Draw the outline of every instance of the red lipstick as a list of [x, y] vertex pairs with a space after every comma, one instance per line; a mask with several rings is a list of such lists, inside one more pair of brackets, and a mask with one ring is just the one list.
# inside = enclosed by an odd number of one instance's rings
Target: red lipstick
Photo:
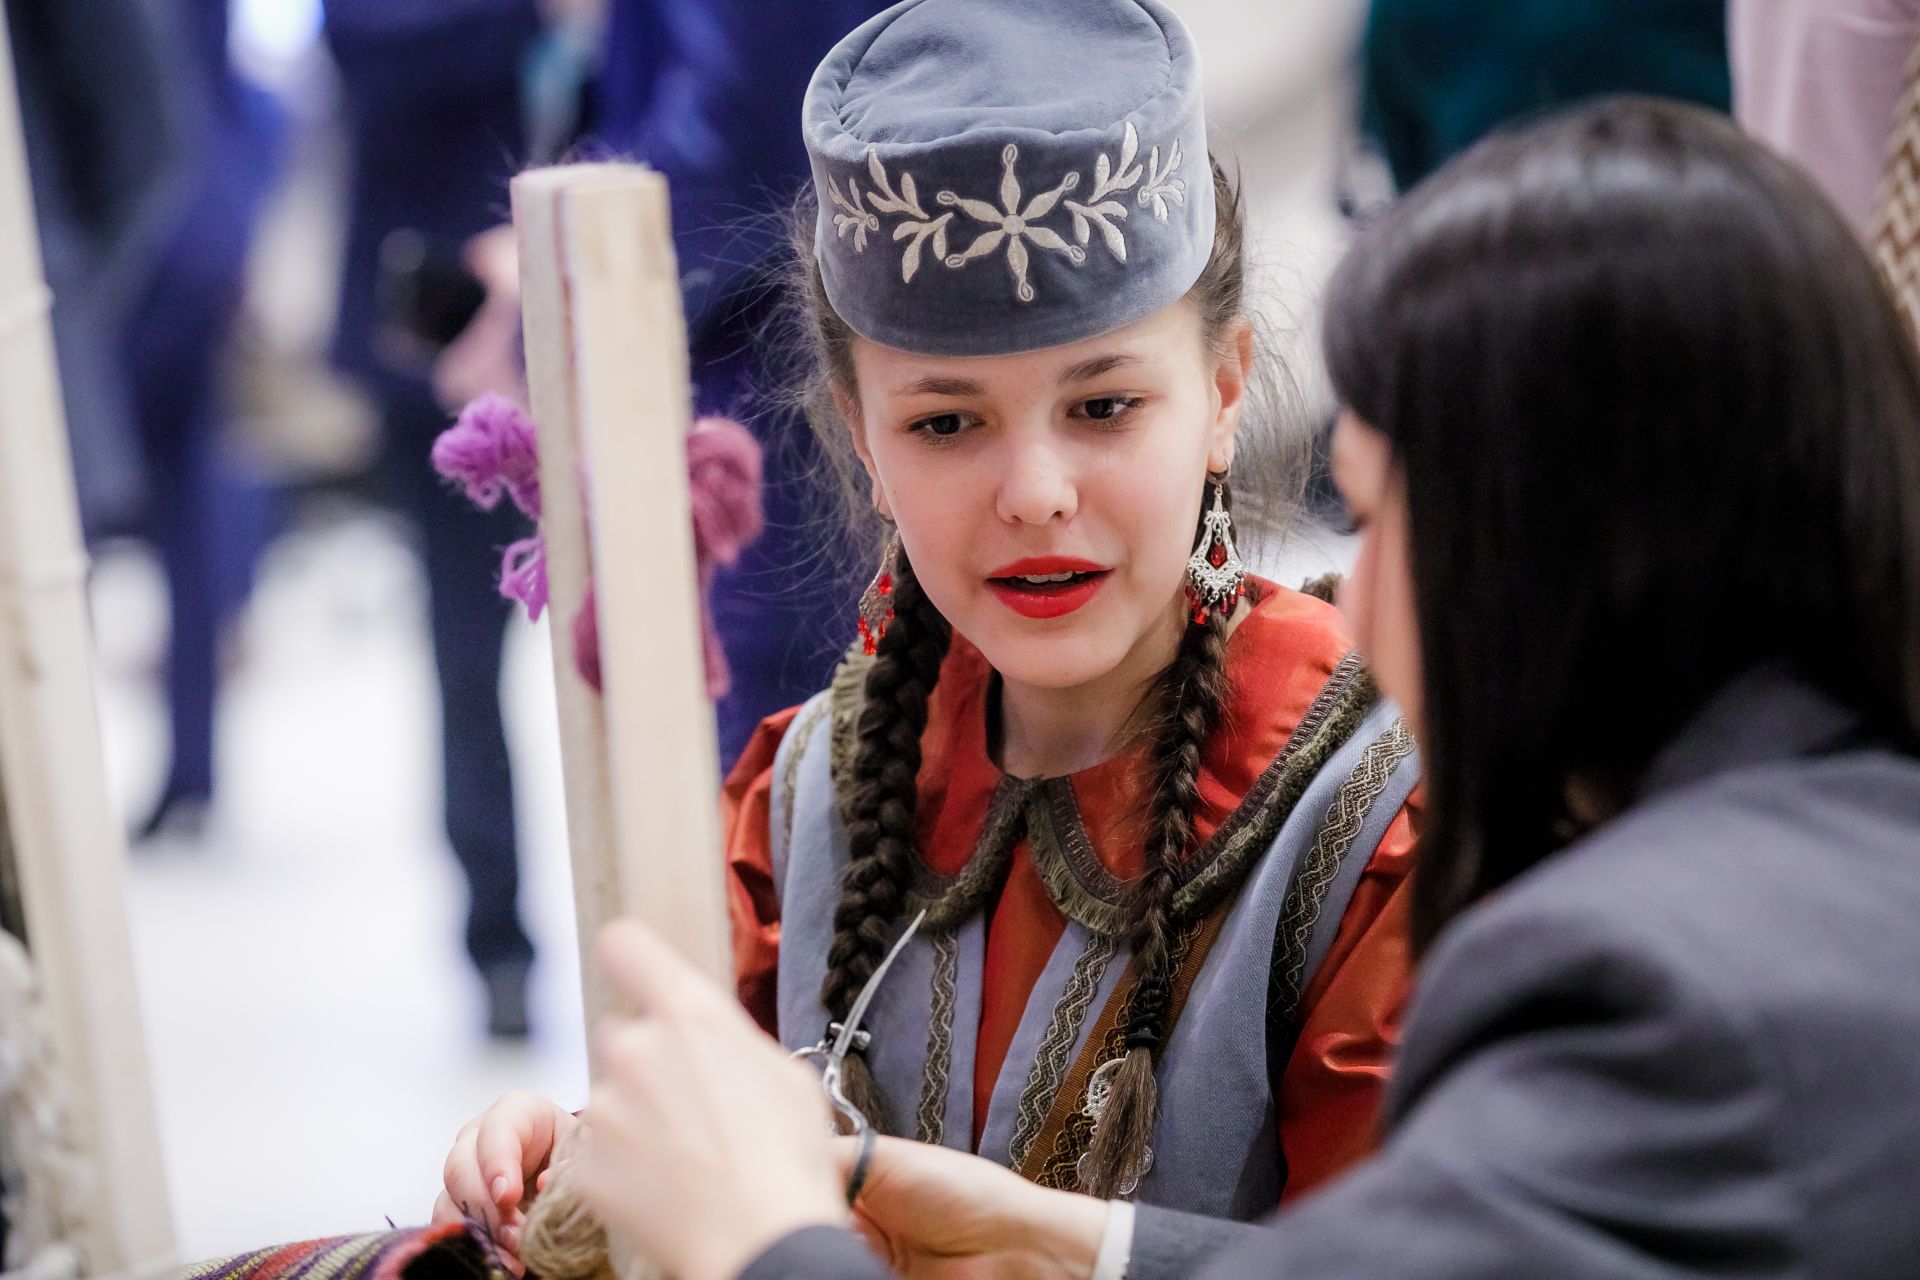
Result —
[[1051, 619], [1073, 613], [1091, 601], [1111, 574], [1111, 569], [1093, 562], [1073, 557], [1045, 556], [1025, 558], [1002, 566], [988, 575], [988, 584], [1000, 601], [1016, 613], [1031, 619]]

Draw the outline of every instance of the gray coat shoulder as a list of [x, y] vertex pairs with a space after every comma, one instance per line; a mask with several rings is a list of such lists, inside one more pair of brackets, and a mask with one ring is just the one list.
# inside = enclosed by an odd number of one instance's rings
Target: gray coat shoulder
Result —
[[1394, 1099], [1397, 1112], [1416, 1100], [1436, 1066], [1476, 1022], [1504, 1022], [1513, 1003], [1562, 997], [1621, 1001], [1641, 1014], [1686, 1012], [1783, 1046], [1811, 1040], [1834, 1051], [1920, 1021], [1920, 984], [1873, 981], [1873, 975], [1920, 972], [1920, 761], [1888, 751], [1863, 748], [1811, 758], [1771, 761], [1666, 790], [1497, 893], [1453, 925], [1424, 964]]
[[1860, 747], [1739, 764], [1666, 787], [1596, 834], [1558, 854], [1455, 922], [1424, 964], [1391, 1102], [1391, 1133], [1379, 1157], [1282, 1218], [1276, 1240], [1220, 1257], [1211, 1275], [1348, 1277], [1545, 1275], [1618, 1276], [1869, 1277], [1907, 1275], [1920, 1251], [1920, 1107], [1920, 762], [1888, 751]]

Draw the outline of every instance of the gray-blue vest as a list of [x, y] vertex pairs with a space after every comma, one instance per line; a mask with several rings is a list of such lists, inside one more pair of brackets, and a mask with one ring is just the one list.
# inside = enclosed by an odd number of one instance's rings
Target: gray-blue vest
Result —
[[[1334, 673], [1277, 757], [1187, 868], [1175, 901], [1176, 1016], [1156, 1066], [1160, 1101], [1151, 1167], [1136, 1192], [1140, 1201], [1213, 1216], [1251, 1219], [1273, 1210], [1286, 1179], [1276, 1126], [1275, 1090], [1299, 1020], [1299, 999], [1329, 948], [1362, 870], [1415, 783], [1419, 769], [1410, 736], [1351, 655]], [[1125, 887], [1106, 871], [1086, 839], [1068, 779], [1001, 779], [972, 855], [958, 875], [939, 879], [923, 867], [910, 895], [909, 916], [927, 907], [927, 921], [899, 957], [868, 1012], [869, 1063], [899, 1130], [929, 1142], [968, 1150], [974, 1130], [974, 1055], [985, 953], [985, 914], [1023, 834], [1042, 880], [1069, 923], [1032, 993], [992, 1092], [978, 1152], [1048, 1185], [1072, 1187], [1092, 1129], [1083, 1107], [1091, 1070], [1121, 1052], [1117, 1016], [1132, 980], [1125, 945]], [[828, 689], [803, 707], [775, 757], [771, 805], [772, 873], [782, 912], [777, 984], [779, 1039], [796, 1049], [818, 1042], [829, 1020], [819, 998], [848, 849], [838, 780], [850, 755], [866, 662], [849, 659]]]

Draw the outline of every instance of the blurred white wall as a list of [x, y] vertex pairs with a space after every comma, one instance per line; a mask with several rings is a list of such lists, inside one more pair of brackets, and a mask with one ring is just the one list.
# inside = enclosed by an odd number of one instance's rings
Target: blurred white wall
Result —
[[1276, 337], [1276, 353], [1303, 390], [1308, 416], [1324, 411], [1330, 403], [1318, 348], [1318, 301], [1323, 284], [1344, 250], [1348, 233], [1336, 203], [1340, 181], [1356, 136], [1358, 92], [1354, 74], [1367, 11], [1367, 0], [1168, 0], [1190, 28], [1201, 53], [1210, 121], [1239, 169], [1249, 220], [1250, 243], [1262, 313]]

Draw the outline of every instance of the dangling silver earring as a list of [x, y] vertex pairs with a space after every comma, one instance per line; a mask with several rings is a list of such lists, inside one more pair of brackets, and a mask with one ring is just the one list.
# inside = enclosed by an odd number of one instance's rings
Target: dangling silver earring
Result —
[[1230, 612], [1243, 594], [1246, 570], [1234, 544], [1231, 514], [1226, 504], [1224, 479], [1211, 482], [1212, 506], [1205, 516], [1200, 537], [1187, 566], [1187, 593], [1193, 606], [1192, 623], [1204, 626], [1215, 611]]
[[876, 574], [860, 598], [858, 609], [858, 628], [864, 654], [875, 655], [879, 643], [895, 615], [893, 606], [894, 576], [901, 550], [900, 538], [896, 532], [890, 538]]

